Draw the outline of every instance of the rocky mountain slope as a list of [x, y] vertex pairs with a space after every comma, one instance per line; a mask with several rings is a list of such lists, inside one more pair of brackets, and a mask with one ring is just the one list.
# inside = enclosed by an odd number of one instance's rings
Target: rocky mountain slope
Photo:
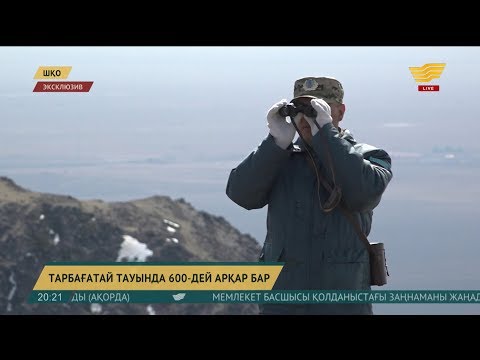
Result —
[[255, 304], [87, 304], [76, 303], [56, 304], [28, 304], [27, 299], [45, 263], [53, 261], [147, 261], [152, 262], [175, 261], [256, 261], [260, 250], [255, 239], [234, 229], [224, 218], [199, 211], [182, 199], [174, 200], [166, 196], [158, 196], [125, 202], [106, 202], [99, 200], [81, 201], [69, 196], [41, 193], [23, 189], [8, 178], [0, 177], [0, 314], [53, 314], [57, 315], [74, 314], [237, 314], [254, 314], [258, 310]]

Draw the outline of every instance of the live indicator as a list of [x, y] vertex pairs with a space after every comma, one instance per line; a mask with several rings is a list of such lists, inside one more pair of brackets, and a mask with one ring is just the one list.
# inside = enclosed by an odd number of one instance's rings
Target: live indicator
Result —
[[440, 88], [439, 85], [418, 85], [418, 91], [439, 91]]

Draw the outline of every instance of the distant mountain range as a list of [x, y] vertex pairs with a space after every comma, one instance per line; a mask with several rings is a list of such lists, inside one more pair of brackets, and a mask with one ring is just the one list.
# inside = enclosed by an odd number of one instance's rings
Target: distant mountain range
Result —
[[254, 314], [258, 310], [255, 304], [85, 304], [77, 303], [55, 304], [28, 304], [27, 299], [45, 263], [55, 261], [105, 262], [120, 261], [178, 262], [195, 261], [256, 261], [260, 250], [258, 242], [249, 235], [243, 234], [229, 224], [224, 218], [211, 215], [203, 211], [198, 211], [183, 199], [173, 200], [167, 196], [154, 196], [140, 200], [107, 203], [101, 200], [80, 201], [70, 196], [34, 192], [20, 187], [10, 178], [0, 177], [0, 314], [49, 314], [56, 315], [79, 314]]
[[431, 152], [424, 153], [416, 152], [390, 152], [392, 159], [404, 162], [426, 164], [437, 164], [441, 163], [460, 164], [476, 164], [480, 163], [480, 154], [476, 153], [472, 153], [469, 151], [465, 151], [461, 146], [435, 146]]

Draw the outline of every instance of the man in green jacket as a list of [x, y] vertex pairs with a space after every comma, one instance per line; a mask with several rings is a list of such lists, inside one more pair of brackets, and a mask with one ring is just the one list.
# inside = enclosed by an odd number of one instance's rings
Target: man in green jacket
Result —
[[[373, 212], [392, 177], [391, 159], [387, 152], [370, 145], [356, 142], [349, 131], [340, 127], [345, 111], [343, 87], [339, 81], [330, 77], [307, 77], [295, 81], [293, 103], [312, 107], [316, 112], [303, 111], [293, 115], [290, 122], [279, 110], [285, 110], [286, 99], [274, 104], [267, 113], [268, 135], [253, 152], [231, 171], [226, 190], [228, 197], [247, 210], [261, 208], [268, 204], [267, 223], [267, 234], [259, 261], [286, 263], [283, 268], [274, 286], [274, 290], [370, 290], [369, 252], [345, 214], [345, 210], [354, 217], [367, 237], [370, 232]], [[260, 314], [372, 314], [372, 304], [338, 304], [265, 304], [260, 306]], [[300, 136], [294, 144], [292, 142], [297, 131]]]

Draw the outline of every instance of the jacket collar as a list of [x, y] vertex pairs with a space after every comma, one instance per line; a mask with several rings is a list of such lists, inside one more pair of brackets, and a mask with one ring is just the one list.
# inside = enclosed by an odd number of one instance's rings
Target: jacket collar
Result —
[[[348, 141], [353, 146], [357, 144], [357, 142], [354, 138], [350, 131], [346, 129], [339, 128], [340, 139], [341, 138]], [[301, 137], [299, 136], [293, 145], [292, 150], [294, 152], [304, 152], [305, 150], [305, 144]]]

